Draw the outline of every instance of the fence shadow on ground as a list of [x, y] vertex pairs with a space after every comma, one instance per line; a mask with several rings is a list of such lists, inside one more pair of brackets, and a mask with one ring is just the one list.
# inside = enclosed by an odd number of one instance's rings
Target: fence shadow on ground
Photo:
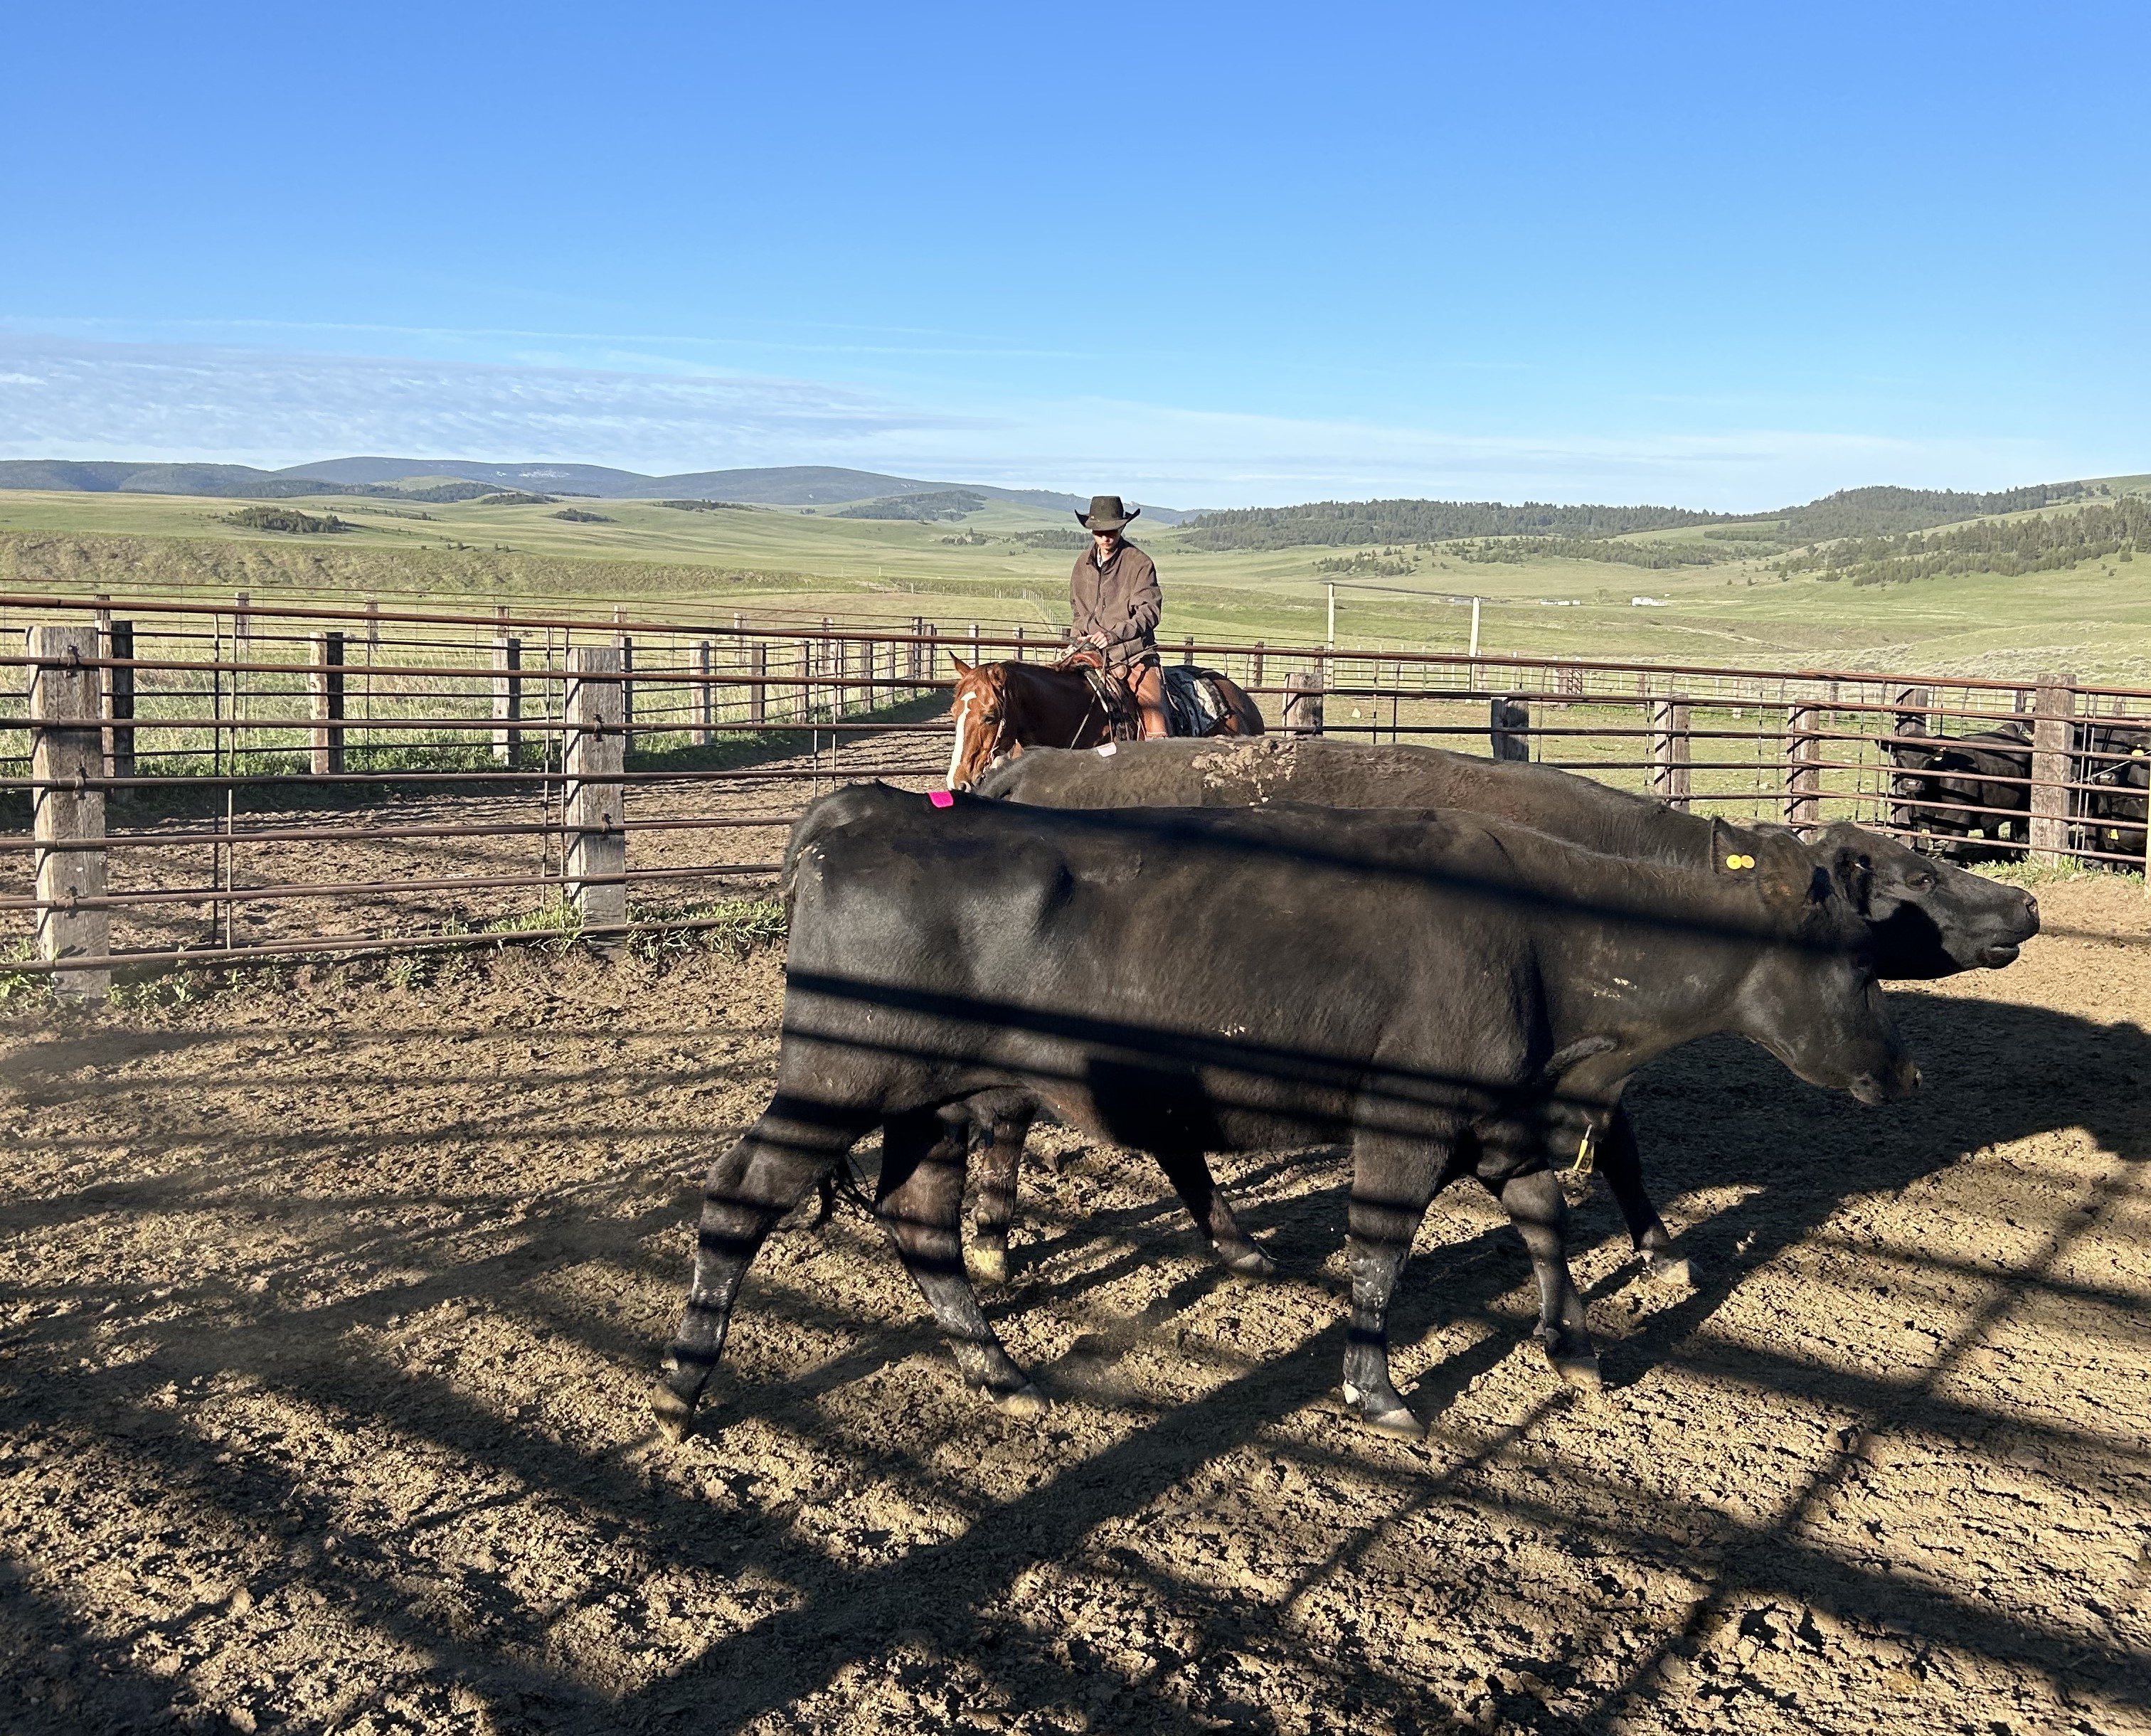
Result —
[[[1720, 1606], [1745, 1587], [1770, 1587], [1847, 1620], [1908, 1627], [1933, 1644], [2012, 1661], [2142, 1709], [2148, 1658], [2118, 1633], [2100, 1645], [1819, 1546], [1802, 1526], [1858, 1443], [1826, 1456], [1790, 1511], [1749, 1522], [1637, 1489], [1622, 1531], [1566, 1495], [1602, 1472], [1567, 1465], [1535, 1507], [1485, 1484], [1555, 1395], [1511, 1429], [1432, 1463], [1368, 1435], [1286, 1426], [1334, 1388], [1344, 1338], [1339, 1317], [1283, 1353], [1210, 1373], [1196, 1397], [1161, 1404], [1097, 1377], [1222, 1290], [1167, 1192], [1076, 1216], [1046, 1203], [1030, 1254], [1040, 1273], [995, 1312], [1070, 1308], [1153, 1265], [1170, 1270], [1135, 1327], [1101, 1313], [1088, 1352], [1042, 1369], [1066, 1400], [1118, 1418], [1086, 1455], [1043, 1449], [1036, 1486], [989, 1500], [951, 1466], [978, 1450], [1020, 1453], [1023, 1431], [961, 1396], [914, 1292], [864, 1223], [781, 1235], [742, 1309], [795, 1335], [731, 1378], [710, 1424], [718, 1445], [670, 1453], [631, 1435], [582, 1445], [539, 1382], [521, 1417], [414, 1352], [407, 1323], [463, 1305], [534, 1323], [570, 1377], [638, 1396], [668, 1320], [649, 1304], [683, 1276], [692, 1201], [677, 1167], [713, 1134], [685, 1118], [649, 1131], [678, 1153], [669, 1172], [611, 1171], [519, 1200], [477, 1181], [441, 1227], [397, 1228], [391, 1209], [418, 1187], [393, 1153], [424, 1148], [423, 1131], [382, 1139], [372, 1188], [278, 1203], [273, 1183], [305, 1129], [253, 1160], [203, 1156], [162, 1187], [98, 1175], [0, 1217], [16, 1235], [62, 1232], [78, 1198], [81, 1269], [22, 1285], [0, 1411], [21, 1471], [64, 1455], [165, 1505], [242, 1558], [254, 1606], [315, 1594], [439, 1692], [474, 1693], [498, 1728], [569, 1731], [741, 1724], [828, 1691], [853, 1666], [940, 1684], [960, 1660], [968, 1693], [1021, 1706], [1090, 1708], [1117, 1728], [1297, 1728], [1219, 1675], [1194, 1706], [1010, 1616], [1014, 1588], [1037, 1566], [1182, 1608], [1205, 1637], [1185, 1662], [1197, 1681], [1205, 1656], [1285, 1659], [1325, 1702], [1430, 1728], [1430, 1683], [1372, 1646], [1355, 1658], [1311, 1657], [1293, 1600], [1361, 1557], [1398, 1515], [1435, 1508], [1575, 1536], [1609, 1557], [1638, 1550], [1688, 1560]], [[1738, 1185], [1744, 1196], [1687, 1224], [1699, 1287], [1605, 1349], [1616, 1389], [1689, 1368], [1867, 1424], [2029, 1442], [2080, 1480], [2145, 1474], [2145, 1455], [1936, 1390], [1936, 1375], [1996, 1308], [2043, 1296], [2118, 1321], [2132, 1297], [2042, 1276], [2055, 1249], [2098, 1217], [2057, 1205], [2045, 1260], [1981, 1273], [2002, 1295], [1946, 1329], [1933, 1372], [1910, 1383], [1818, 1366], [1793, 1341], [1749, 1353], [1706, 1330], [1742, 1283], [1860, 1197], [1892, 1195], [1999, 1143], [2077, 1127], [2133, 1169], [2151, 1156], [2151, 1040], [2136, 1030], [1955, 994], [1898, 998], [1928, 1089], [1911, 1103], [1867, 1112], [1793, 1082], [1761, 1052], [1718, 1041], [1658, 1063], [1633, 1093], [1647, 1177], [1662, 1200]], [[24, 1731], [136, 1723], [170, 1706], [188, 1678], [151, 1672], [145, 1645], [239, 1643], [244, 1619], [191, 1593], [116, 1623], [53, 1589], [86, 1563], [15, 1563], [5, 1623], [17, 1658], [0, 1703]], [[1330, 1516], [1337, 1540], [1283, 1596], [1189, 1582], [1095, 1541], [1249, 1450], [1350, 1475], [1377, 1494]], [[1401, 1346], [1475, 1322], [1493, 1329], [1425, 1369], [1414, 1397], [1436, 1417], [1512, 1350], [1524, 1324], [1506, 1305], [1528, 1274], [1511, 1231], [1420, 1243], [1392, 1324]], [[614, 1607], [669, 1569], [784, 1590], [656, 1673], [578, 1658], [560, 1640], [581, 1621], [657, 1631]], [[1246, 1164], [1244, 1218], [1303, 1287], [1341, 1244], [1344, 1177], [1332, 1152]], [[608, 1539], [561, 1598], [443, 1546], [495, 1503], [538, 1503]], [[281, 1227], [283, 1253], [265, 1259], [208, 1230], [195, 1267], [154, 1284], [104, 1275], [93, 1250], [130, 1218], [215, 1217], [233, 1200]], [[325, 1469], [366, 1442], [398, 1443], [466, 1472], [444, 1503], [411, 1518], [356, 1509]], [[848, 1489], [884, 1487], [969, 1517], [872, 1561], [846, 1558], [817, 1518]], [[1499, 1713], [1528, 1729], [1607, 1728], [1647, 1703], [1701, 1617], [1664, 1628], [1589, 1712], [1501, 1689]], [[162, 1395], [201, 1384], [273, 1396], [315, 1430], [295, 1451], [235, 1445]], [[826, 1496], [739, 1485], [721, 1443], [738, 1435], [805, 1443], [838, 1480]], [[306, 1304], [315, 1269], [358, 1263], [402, 1278], [346, 1299]], [[871, 1301], [812, 1292], [832, 1259], [883, 1273]], [[505, 1106], [497, 1121], [457, 1130], [514, 1167], [526, 1132]], [[1582, 1647], [1633, 1618], [1611, 1607], [1568, 1612]], [[563, 1280], [615, 1273], [629, 1300], [608, 1310]], [[1600, 1199], [1580, 1212], [1579, 1248], [1619, 1235]], [[554, 1141], [601, 1149], [618, 1130], [600, 1121], [549, 1131]], [[1427, 1562], [1432, 1590], [1470, 1602], [1463, 1565]], [[50, 1055], [54, 1070], [95, 1064], [86, 1037]], [[115, 1358], [114, 1320], [195, 1314], [134, 1331]], [[425, 1035], [414, 1032], [406, 1091], [426, 1090]], [[1947, 1270], [1900, 1248], [1895, 1266]], [[1599, 1297], [1641, 1281], [1624, 1269]]]

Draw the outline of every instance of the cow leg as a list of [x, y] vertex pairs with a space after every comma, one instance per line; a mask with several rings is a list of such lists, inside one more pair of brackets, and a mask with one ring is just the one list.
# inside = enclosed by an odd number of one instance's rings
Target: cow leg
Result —
[[1600, 1138], [1597, 1167], [1622, 1216], [1635, 1248], [1640, 1253], [1646, 1273], [1652, 1279], [1683, 1286], [1692, 1282], [1688, 1259], [1673, 1252], [1672, 1238], [1646, 1192], [1641, 1172], [1639, 1149], [1632, 1125], [1623, 1106], [1616, 1108]]
[[1028, 1376], [1007, 1354], [984, 1318], [964, 1270], [960, 1227], [969, 1129], [962, 1121], [945, 1121], [935, 1111], [922, 1110], [891, 1118], [884, 1126], [883, 1164], [874, 1211], [948, 1339], [964, 1380], [1015, 1415], [1035, 1415], [1045, 1410], [1045, 1401]]
[[1017, 1202], [1020, 1162], [1035, 1112], [1028, 1106], [1021, 1110], [992, 1114], [986, 1117], [987, 1138], [979, 1158], [978, 1197], [974, 1219], [973, 1263], [979, 1277], [995, 1284], [1005, 1284], [1008, 1278], [1008, 1234]]
[[1450, 1174], [1450, 1153], [1445, 1146], [1360, 1146], [1355, 1149], [1354, 1183], [1348, 1215], [1348, 1258], [1353, 1293], [1343, 1375], [1344, 1402], [1366, 1425], [1383, 1433], [1415, 1440], [1425, 1436], [1425, 1428], [1392, 1385], [1386, 1319], [1394, 1291], [1427, 1205]]
[[1483, 1182], [1495, 1193], [1526, 1243], [1541, 1293], [1541, 1322], [1536, 1332], [1556, 1370], [1571, 1385], [1594, 1391], [1601, 1385], [1598, 1359], [1588, 1333], [1583, 1303], [1571, 1281], [1566, 1258], [1566, 1204], [1556, 1176], [1549, 1168], [1541, 1167], [1499, 1181], [1482, 1177]]
[[781, 1094], [758, 1121], [712, 1166], [707, 1178], [686, 1309], [666, 1354], [652, 1404], [660, 1428], [675, 1440], [683, 1439], [692, 1426], [695, 1408], [721, 1354], [733, 1304], [746, 1270], [772, 1229], [817, 1183], [828, 1177], [873, 1119], [871, 1112], [822, 1108]]
[[1246, 1235], [1238, 1224], [1201, 1151], [1177, 1151], [1156, 1153], [1162, 1167], [1200, 1230], [1207, 1237], [1225, 1268], [1237, 1277], [1266, 1279], [1275, 1275], [1274, 1264]]

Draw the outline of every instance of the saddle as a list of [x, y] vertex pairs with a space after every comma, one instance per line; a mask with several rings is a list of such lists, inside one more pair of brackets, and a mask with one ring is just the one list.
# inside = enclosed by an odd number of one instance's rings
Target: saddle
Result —
[[[1207, 671], [1174, 664], [1160, 667], [1168, 731], [1172, 736], [1200, 737], [1213, 734], [1228, 715], [1228, 708]], [[1081, 670], [1111, 721], [1115, 741], [1132, 741], [1141, 738], [1141, 716], [1131, 689], [1111, 674], [1099, 650], [1086, 646], [1073, 650], [1054, 666], [1061, 670]]]
[[1085, 646], [1074, 650], [1053, 666], [1057, 671], [1081, 672], [1088, 682], [1095, 699], [1111, 721], [1112, 740], [1116, 742], [1131, 742], [1141, 738], [1141, 715], [1131, 691], [1108, 671], [1102, 652], [1093, 647]]

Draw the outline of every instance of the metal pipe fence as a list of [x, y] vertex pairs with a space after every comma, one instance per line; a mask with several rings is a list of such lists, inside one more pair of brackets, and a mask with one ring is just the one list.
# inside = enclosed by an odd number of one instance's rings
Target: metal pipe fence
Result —
[[[208, 963], [402, 946], [479, 944], [571, 928], [602, 942], [640, 930], [711, 925], [711, 901], [767, 887], [802, 797], [866, 777], [929, 787], [945, 771], [953, 659], [1055, 658], [1061, 646], [1020, 628], [683, 617], [457, 611], [0, 594], [0, 970], [53, 973], [90, 993], [114, 964]], [[1812, 825], [1849, 818], [1966, 861], [2067, 857], [2128, 868], [2145, 865], [2151, 692], [2044, 676], [2022, 681], [1181, 641], [1162, 654], [1224, 672], [1254, 695], [1273, 727], [1374, 742], [1416, 741], [1556, 766], [1733, 820]], [[307, 916], [336, 904], [343, 926]]]

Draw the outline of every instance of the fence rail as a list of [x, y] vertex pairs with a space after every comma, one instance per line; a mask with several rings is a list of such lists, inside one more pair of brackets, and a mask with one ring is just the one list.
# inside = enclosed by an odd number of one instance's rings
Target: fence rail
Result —
[[[944, 774], [954, 660], [1055, 657], [1060, 647], [1025, 629], [722, 620], [388, 609], [0, 594], [0, 970], [51, 974], [67, 993], [102, 993], [114, 967], [480, 943], [570, 926], [601, 944], [645, 930], [713, 926], [711, 899], [767, 884], [802, 796], [868, 776], [926, 787]], [[1848, 817], [1966, 860], [2068, 855], [2122, 868], [2145, 864], [2151, 692], [2044, 676], [2017, 681], [1182, 640], [1162, 654], [1222, 671], [1253, 693], [1274, 728], [1374, 741], [1421, 741], [1561, 767], [1728, 818], [1812, 825]], [[299, 915], [333, 905], [366, 927], [323, 927]]]

